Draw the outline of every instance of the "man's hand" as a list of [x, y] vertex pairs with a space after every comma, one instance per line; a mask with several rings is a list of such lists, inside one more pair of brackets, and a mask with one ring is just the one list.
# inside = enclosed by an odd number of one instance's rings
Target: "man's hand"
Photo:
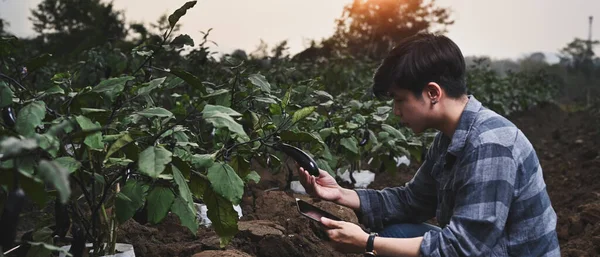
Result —
[[337, 183], [335, 179], [327, 172], [323, 170], [319, 170], [320, 173], [318, 177], [315, 177], [309, 174], [307, 171], [300, 167], [299, 170], [299, 180], [309, 195], [318, 197], [324, 200], [331, 201], [337, 201], [342, 197], [341, 188]]
[[365, 251], [366, 245], [369, 235], [365, 232], [357, 225], [352, 223], [341, 221], [337, 221], [333, 220], [323, 217], [320, 222], [327, 228], [327, 233], [330, 239], [333, 243], [334, 248], [339, 251], [347, 253], [362, 253]]

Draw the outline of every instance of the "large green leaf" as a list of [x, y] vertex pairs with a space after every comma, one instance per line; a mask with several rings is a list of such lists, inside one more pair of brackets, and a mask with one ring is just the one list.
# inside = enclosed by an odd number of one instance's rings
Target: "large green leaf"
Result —
[[[83, 143], [88, 146], [92, 149], [99, 150], [104, 150], [104, 144], [102, 141], [102, 135], [100, 131], [87, 135]], [[89, 118], [79, 115], [81, 116], [76, 116], [76, 121], [80, 126], [82, 130], [86, 131], [90, 131], [97, 130], [101, 128], [100, 124], [97, 122], [93, 123]]]
[[172, 165], [173, 176], [178, 188], [179, 196], [183, 198], [187, 204], [188, 203], [193, 209], [193, 199], [192, 194], [184, 177], [180, 170], [176, 167], [177, 166]]
[[200, 92], [204, 95], [208, 94], [207, 93], [206, 88], [201, 80], [192, 74], [184, 70], [175, 68], [170, 70], [171, 74], [172, 74], [182, 79], [191, 86], [195, 89], [200, 90]]
[[406, 141], [406, 137], [398, 130], [391, 126], [387, 124], [382, 124], [381, 126], [383, 130], [389, 133], [394, 139], [398, 140], [402, 141], [400, 142]]
[[206, 188], [210, 187], [210, 182], [203, 177], [200, 176], [193, 172], [190, 176], [190, 180], [189, 187], [190, 185], [190, 190], [195, 197], [199, 199], [202, 199], [204, 195]]
[[54, 161], [40, 160], [38, 167], [39, 176], [46, 182], [51, 184], [55, 187], [58, 192], [61, 203], [66, 203], [71, 193], [69, 182], [69, 171], [61, 165]]
[[241, 200], [243, 194], [244, 184], [242, 180], [233, 169], [232, 167], [227, 164], [221, 163], [216, 163], [211, 167], [209, 167], [207, 176], [210, 182], [212, 187], [215, 192], [229, 201], [234, 204], [239, 204]]
[[198, 221], [196, 217], [196, 210], [192, 203], [191, 207], [185, 200], [178, 196], [174, 201], [171, 207], [172, 212], [178, 216], [180, 220], [182, 225], [186, 227], [195, 235], [196, 235], [199, 226]]
[[175, 196], [170, 188], [163, 187], [157, 186], [150, 192], [147, 198], [148, 204], [148, 221], [153, 224], [159, 223], [167, 214], [175, 198]]
[[271, 87], [270, 85], [264, 76], [260, 74], [250, 74], [248, 78], [251, 82], [253, 84], [259, 87], [263, 92], [270, 93], [271, 91]]
[[358, 144], [357, 140], [353, 137], [349, 137], [351, 138], [343, 138], [340, 140], [340, 144], [350, 151], [356, 154], [358, 154], [358, 148], [357, 144]]
[[216, 113], [212, 115], [214, 116], [209, 117], [205, 117], [206, 121], [211, 123], [214, 127], [219, 128], [226, 128], [230, 131], [237, 134], [240, 138], [243, 141], [247, 141], [250, 139], [249, 138], [243, 129], [243, 126], [235, 121], [232, 117], [223, 113]]
[[261, 178], [259, 174], [255, 171], [252, 171], [245, 176], [244, 181], [248, 182], [250, 181], [254, 181], [255, 183], [259, 183]]
[[12, 104], [12, 98], [14, 97], [13, 92], [8, 85], [8, 84], [3, 81], [0, 81], [0, 108], [2, 108], [8, 106]]
[[153, 178], [157, 178], [164, 170], [166, 165], [171, 162], [172, 158], [172, 153], [162, 147], [156, 147], [152, 146], [147, 148], [142, 152], [140, 153], [138, 165], [140, 172]]
[[65, 168], [66, 168], [69, 173], [72, 173], [79, 169], [81, 167], [81, 163], [73, 158], [71, 157], [60, 157], [53, 160], [56, 162]]
[[178, 9], [172, 14], [168, 17], [168, 20], [171, 28], [174, 28], [176, 24], [182, 16], [186, 14], [187, 10], [195, 6], [195, 5], [197, 1], [188, 1], [190, 2], [186, 2], [183, 6]]
[[139, 95], [143, 95], [148, 94], [155, 89], [159, 88], [164, 82], [166, 78], [167, 77], [160, 77], [162, 78], [157, 78], [150, 81], [150, 82], [143, 84], [147, 86], [145, 86], [138, 89], [137, 94]]
[[209, 188], [207, 188], [205, 193], [203, 199], [207, 207], [207, 217], [211, 220], [213, 228], [220, 237], [220, 244], [222, 248], [229, 243], [238, 230], [237, 225], [238, 215], [231, 203]]
[[134, 141], [129, 134], [129, 132], [121, 137], [112, 144], [108, 150], [108, 151], [105, 157], [105, 161], [107, 159], [113, 154], [118, 151], [125, 146], [130, 143]]
[[148, 118], [153, 117], [173, 117], [173, 113], [163, 108], [159, 107], [151, 107], [153, 108], [148, 108], [144, 110], [137, 112], [137, 114], [141, 115]]
[[216, 156], [215, 154], [194, 154], [193, 156], [192, 154], [191, 162], [193, 166], [197, 169], [206, 168], [208, 168], [212, 166], [215, 160]]
[[316, 107], [315, 106], [311, 106], [309, 107], [305, 107], [301, 109], [296, 111], [293, 115], [292, 121], [295, 122], [296, 122], [303, 119], [311, 114], [315, 111]]
[[19, 112], [16, 120], [15, 129], [22, 135], [28, 137], [32, 136], [35, 132], [35, 128], [40, 125], [41, 125], [46, 113], [46, 106], [44, 102], [40, 101], [35, 101], [22, 108]]
[[326, 160], [322, 159], [318, 158], [320, 159], [316, 159], [315, 162], [316, 162], [318, 167], [321, 169], [326, 171], [331, 175], [335, 177], [336, 175], [335, 173]]
[[211, 117], [215, 115], [216, 114], [225, 114], [233, 117], [242, 116], [242, 114], [226, 106], [214, 105], [206, 104], [202, 112], [204, 117]]
[[128, 220], [133, 217], [137, 210], [141, 208], [146, 200], [147, 187], [137, 181], [133, 179], [130, 179], [117, 195], [115, 201], [117, 221], [122, 224]]
[[102, 94], [108, 98], [112, 102], [114, 101], [115, 97], [121, 93], [124, 89], [126, 82], [135, 79], [135, 77], [129, 76], [122, 77], [112, 78], [102, 81], [90, 91]]

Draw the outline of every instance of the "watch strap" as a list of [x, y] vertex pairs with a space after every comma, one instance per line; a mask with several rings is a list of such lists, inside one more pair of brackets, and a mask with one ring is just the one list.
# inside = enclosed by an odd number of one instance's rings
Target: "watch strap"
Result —
[[374, 250], [374, 240], [377, 235], [378, 237], [378, 234], [376, 233], [371, 233], [368, 238], [365, 250], [365, 255], [363, 256], [376, 256], [376, 252]]

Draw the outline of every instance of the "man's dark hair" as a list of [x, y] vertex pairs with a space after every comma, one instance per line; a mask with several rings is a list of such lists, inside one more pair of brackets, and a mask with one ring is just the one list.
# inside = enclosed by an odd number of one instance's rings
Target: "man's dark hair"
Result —
[[457, 98], [467, 93], [465, 78], [465, 63], [464, 58], [458, 46], [450, 39], [442, 35], [436, 35], [428, 33], [420, 33], [404, 39], [396, 46], [391, 50], [376, 71], [374, 76], [373, 93], [379, 98], [388, 95], [391, 87], [397, 87], [402, 89], [406, 89], [412, 92], [420, 99], [422, 90], [430, 82], [438, 83], [450, 98]]

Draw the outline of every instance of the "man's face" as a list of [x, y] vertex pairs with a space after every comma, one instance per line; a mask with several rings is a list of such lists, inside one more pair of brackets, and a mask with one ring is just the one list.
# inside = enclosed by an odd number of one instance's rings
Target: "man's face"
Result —
[[393, 100], [393, 106], [394, 114], [400, 117], [402, 124], [411, 129], [416, 133], [420, 133], [428, 128], [428, 108], [429, 108], [423, 94], [421, 98], [417, 98], [411, 91], [404, 89], [392, 88], [390, 91], [390, 95]]

